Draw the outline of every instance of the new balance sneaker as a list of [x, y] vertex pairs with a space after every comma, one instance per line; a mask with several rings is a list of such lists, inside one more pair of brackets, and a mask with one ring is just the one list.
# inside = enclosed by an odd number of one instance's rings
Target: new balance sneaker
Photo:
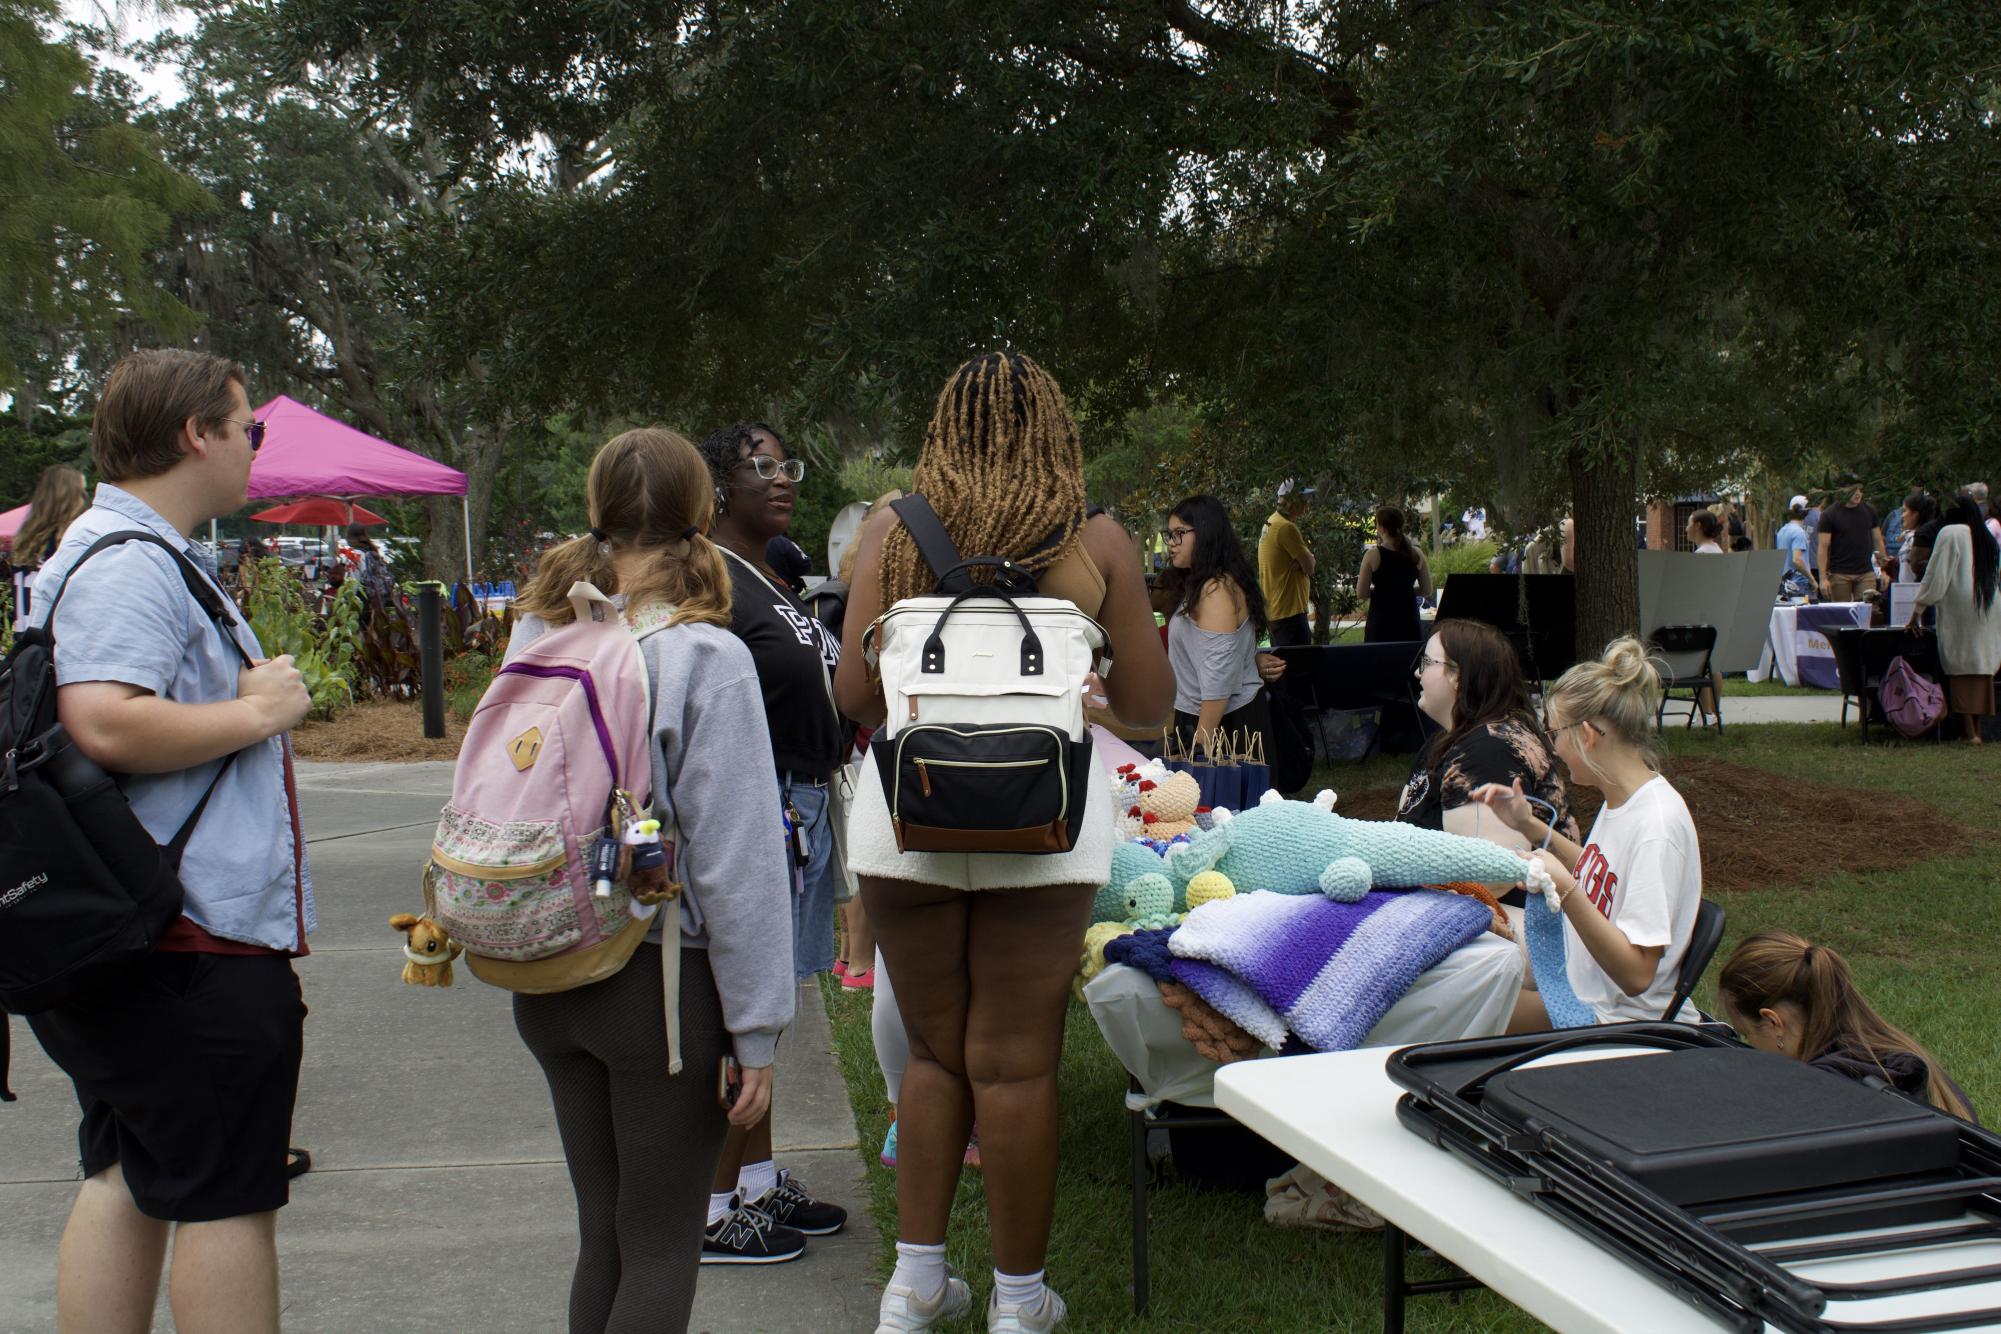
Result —
[[769, 1214], [745, 1204], [737, 1195], [722, 1218], [705, 1230], [701, 1264], [766, 1264], [790, 1261], [804, 1254], [807, 1238], [796, 1229], [778, 1224]]
[[929, 1303], [922, 1302], [912, 1289], [893, 1283], [887, 1286], [881, 1299], [876, 1334], [913, 1334], [959, 1318], [970, 1309], [972, 1301], [969, 1287], [964, 1280], [948, 1271], [946, 1284], [936, 1299]]
[[988, 1334], [1047, 1334], [1063, 1322], [1067, 1314], [1065, 1303], [1054, 1291], [1045, 1286], [1039, 1301], [1031, 1306], [1001, 1305], [996, 1294], [991, 1297], [987, 1311]]
[[767, 1215], [782, 1229], [789, 1229], [808, 1236], [822, 1236], [840, 1232], [847, 1219], [847, 1211], [840, 1206], [816, 1200], [792, 1177], [789, 1169], [780, 1169], [777, 1184], [748, 1207]]

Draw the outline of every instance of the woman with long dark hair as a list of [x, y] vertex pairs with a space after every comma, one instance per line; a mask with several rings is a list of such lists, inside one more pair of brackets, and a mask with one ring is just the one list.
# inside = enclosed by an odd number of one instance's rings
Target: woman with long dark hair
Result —
[[1405, 517], [1400, 509], [1385, 505], [1376, 511], [1377, 542], [1363, 557], [1357, 579], [1357, 597], [1368, 603], [1364, 636], [1365, 642], [1415, 641], [1421, 639], [1417, 599], [1431, 600], [1435, 589], [1425, 556], [1404, 534]]
[[1419, 709], [1440, 727], [1417, 757], [1399, 804], [1398, 820], [1433, 829], [1443, 829], [1445, 813], [1472, 802], [1472, 793], [1490, 782], [1507, 788], [1519, 781], [1522, 791], [1549, 804], [1557, 814], [1552, 823], [1562, 837], [1575, 841], [1579, 835], [1551, 742], [1531, 708], [1527, 686], [1515, 649], [1498, 629], [1481, 621], [1453, 619], [1439, 621], [1418, 662]]
[[1965, 738], [1977, 746], [1983, 720], [1996, 712], [1995, 673], [2001, 666], [2001, 605], [1996, 601], [1997, 544], [1976, 501], [1961, 491], [1947, 507], [1919, 588], [1909, 628], [1916, 634], [1922, 608], [1937, 606], [1939, 657], [1947, 678], [1947, 707], [1960, 717]]
[[1195, 495], [1180, 502], [1169, 515], [1165, 533], [1171, 563], [1161, 584], [1169, 610], [1168, 653], [1175, 680], [1175, 728], [1207, 753], [1219, 736], [1261, 735], [1268, 754], [1272, 721], [1256, 659], [1258, 642], [1266, 627], [1264, 603], [1256, 576], [1222, 502], [1213, 496]]

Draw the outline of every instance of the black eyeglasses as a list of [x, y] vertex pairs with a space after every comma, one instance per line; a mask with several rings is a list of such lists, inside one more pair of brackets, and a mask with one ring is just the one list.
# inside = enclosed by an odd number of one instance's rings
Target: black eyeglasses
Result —
[[778, 460], [762, 454], [739, 461], [752, 465], [758, 476], [766, 481], [773, 480], [781, 474], [796, 485], [804, 479], [805, 462], [796, 459]]
[[264, 440], [267, 428], [265, 422], [253, 419], [247, 422], [243, 422], [236, 419], [223, 419], [231, 423], [244, 426], [250, 447], [253, 453], [259, 451]]
[[1191, 527], [1183, 528], [1170, 527], [1163, 530], [1160, 535], [1165, 544], [1171, 546], [1177, 546], [1183, 541], [1192, 536], [1195, 530]]

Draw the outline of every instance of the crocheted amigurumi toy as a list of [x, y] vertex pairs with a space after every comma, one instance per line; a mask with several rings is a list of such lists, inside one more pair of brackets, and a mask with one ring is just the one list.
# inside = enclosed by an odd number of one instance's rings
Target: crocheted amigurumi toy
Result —
[[1184, 902], [1183, 911], [1191, 912], [1199, 906], [1235, 896], [1236, 888], [1227, 876], [1220, 872], [1211, 870], [1199, 873], [1187, 881], [1183, 894]]
[[1133, 809], [1137, 808], [1140, 824], [1136, 835], [1152, 840], [1164, 841], [1196, 831], [1195, 815], [1200, 803], [1200, 787], [1196, 779], [1185, 771], [1152, 777], [1141, 777], [1137, 783], [1134, 807], [1127, 810], [1128, 821], [1133, 818]]
[[1105, 947], [1111, 941], [1131, 932], [1133, 928], [1122, 922], [1101, 922], [1092, 924], [1085, 934], [1079, 973], [1072, 988], [1081, 998], [1082, 986], [1098, 975], [1106, 967]]
[[1165, 876], [1166, 867], [1160, 855], [1141, 842], [1121, 842], [1114, 845], [1110, 878], [1093, 898], [1092, 923], [1127, 921], [1127, 888], [1136, 877], [1148, 874]]
[[463, 952], [463, 947], [449, 939], [444, 929], [431, 919], [401, 912], [388, 919], [392, 928], [405, 932], [408, 938], [403, 949], [406, 960], [400, 979], [406, 984], [441, 987], [454, 985], [452, 961]]
[[1339, 902], [1358, 902], [1370, 889], [1407, 888], [1458, 880], [1510, 885], [1521, 882], [1526, 865], [1518, 855], [1486, 840], [1449, 834], [1396, 822], [1350, 820], [1333, 813], [1334, 793], [1323, 789], [1311, 803], [1288, 801], [1269, 793], [1259, 805], [1190, 838], [1187, 844], [1171, 850], [1166, 861], [1174, 881], [1184, 884], [1202, 871], [1220, 870], [1242, 891], [1268, 890], [1284, 894], [1322, 893]]

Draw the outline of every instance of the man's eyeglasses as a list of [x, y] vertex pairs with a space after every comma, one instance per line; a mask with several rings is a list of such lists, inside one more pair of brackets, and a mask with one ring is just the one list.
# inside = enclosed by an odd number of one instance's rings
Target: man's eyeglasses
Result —
[[805, 462], [795, 459], [779, 460], [763, 455], [756, 455], [741, 461], [751, 465], [762, 480], [773, 480], [781, 474], [796, 485], [804, 479]]
[[1162, 531], [1160, 535], [1167, 546], [1177, 546], [1182, 542], [1193, 535], [1195, 530], [1191, 527], [1180, 528], [1170, 527]]
[[250, 447], [253, 453], [259, 451], [264, 440], [267, 427], [265, 422], [254, 419], [246, 422], [235, 419], [222, 419], [228, 422], [244, 426]]

